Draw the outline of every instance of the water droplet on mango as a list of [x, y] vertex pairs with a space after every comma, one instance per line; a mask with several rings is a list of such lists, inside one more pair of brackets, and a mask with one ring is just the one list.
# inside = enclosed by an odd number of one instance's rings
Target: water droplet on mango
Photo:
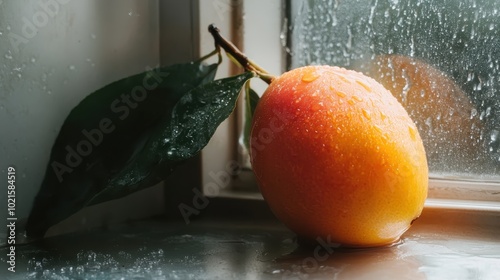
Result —
[[385, 113], [381, 112], [380, 111], [380, 116], [383, 121], [387, 119], [387, 115]]
[[417, 139], [417, 130], [412, 126], [407, 127], [409, 128], [409, 130], [410, 136], [413, 141], [416, 141]]
[[362, 112], [365, 118], [367, 118], [369, 120], [371, 119], [371, 115], [370, 111], [366, 110], [367, 109], [362, 109]]
[[320, 74], [315, 71], [312, 71], [305, 73], [302, 78], [302, 81], [307, 83], [315, 81], [316, 79], [320, 77]]
[[360, 102], [363, 101], [363, 98], [359, 97], [361, 96], [354, 95], [352, 98], [356, 101]]
[[[346, 97], [346, 94], [345, 93], [340, 91], [337, 91], [335, 92], [339, 97], [344, 98]], [[333, 89], [332, 86], [331, 89]]]
[[342, 75], [338, 75], [338, 78], [345, 83], [351, 83], [351, 81], [344, 76]]
[[367, 92], [372, 92], [371, 88], [367, 84], [360, 80], [356, 80], [356, 83], [363, 87]]

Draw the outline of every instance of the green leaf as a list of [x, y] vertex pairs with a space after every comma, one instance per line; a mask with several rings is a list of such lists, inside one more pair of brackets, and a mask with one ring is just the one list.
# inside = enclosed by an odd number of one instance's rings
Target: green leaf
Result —
[[[205, 65], [200, 62], [193, 62], [154, 69], [114, 82], [89, 95], [72, 110], [64, 122], [52, 148], [50, 158], [41, 187], [35, 199], [26, 227], [28, 236], [42, 237], [48, 228], [84, 207], [97, 194], [105, 190], [109, 183], [140, 154], [146, 144], [151, 142], [151, 135], [159, 130], [159, 126], [163, 125], [165, 117], [170, 117], [174, 105], [187, 93], [197, 87], [213, 80], [218, 64]], [[159, 181], [166, 176], [158, 172], [157, 177], [143, 178], [149, 185]], [[166, 175], [173, 169], [174, 164], [164, 165], [167, 170]]]
[[245, 116], [243, 136], [243, 143], [249, 154], [251, 152], [250, 143], [250, 137], [252, 120], [255, 109], [260, 99], [258, 95], [254, 90], [250, 88], [249, 81], [245, 89]]
[[240, 92], [243, 86], [254, 74], [249, 71], [240, 75], [215, 81], [201, 86], [193, 90], [182, 98], [174, 108], [170, 125], [163, 135], [167, 139], [171, 139], [171, 143], [167, 152], [170, 159], [179, 159], [191, 157], [201, 150], [208, 142], [221, 122], [227, 118], [231, 114], [235, 107]]
[[255, 76], [250, 71], [240, 75], [214, 81], [197, 87], [182, 97], [173, 109], [172, 114], [164, 118], [142, 150], [127, 167], [111, 180], [108, 187], [93, 198], [91, 204], [100, 202], [125, 195], [144, 187], [145, 179], [151, 176], [161, 165], [161, 172], [165, 173], [165, 168], [173, 169], [177, 163], [195, 156], [199, 152], [206, 146], [218, 127], [234, 110], [240, 92], [245, 82]]

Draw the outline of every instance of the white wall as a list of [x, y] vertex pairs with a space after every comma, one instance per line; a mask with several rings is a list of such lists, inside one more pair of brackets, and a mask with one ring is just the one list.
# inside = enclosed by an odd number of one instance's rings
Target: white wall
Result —
[[[34, 197], [38, 191], [49, 157], [52, 145], [65, 118], [73, 107], [87, 95], [97, 89], [115, 80], [144, 71], [146, 67], [154, 67], [160, 62], [159, 39], [159, 0], [110, 0], [104, 1], [48, 0], [44, 1], [26, 0], [2, 0], [0, 4], [0, 187], [0, 221], [6, 221], [7, 171], [8, 166], [15, 166], [17, 171], [16, 190], [16, 215], [20, 220], [28, 216]], [[160, 187], [137, 195], [137, 199], [129, 198], [126, 203], [113, 202], [113, 207], [100, 206], [99, 211], [93, 214], [89, 212], [73, 221], [70, 226], [86, 224], [99, 224], [126, 216], [139, 216], [163, 211]], [[1, 239], [5, 237], [4, 227], [0, 227]], [[45, 8], [39, 3], [50, 3]], [[131, 209], [130, 203], [137, 205]]]

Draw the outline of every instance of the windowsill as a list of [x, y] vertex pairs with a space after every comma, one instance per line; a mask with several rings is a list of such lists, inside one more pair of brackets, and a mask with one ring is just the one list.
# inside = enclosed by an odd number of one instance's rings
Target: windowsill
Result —
[[[425, 208], [436, 209], [452, 210], [475, 211], [481, 211], [500, 212], [500, 202], [488, 201], [473, 201], [454, 199], [450, 199], [428, 198], [425, 203]], [[222, 190], [217, 197], [224, 198], [244, 199], [259, 200], [263, 200], [262, 196], [259, 192], [251, 191], [239, 190], [241, 191]]]
[[[500, 265], [500, 211], [473, 211], [434, 207], [439, 203], [430, 201], [422, 215], [404, 236], [399, 244], [383, 248], [330, 251], [326, 248], [299, 249], [294, 234], [274, 219], [263, 201], [212, 198], [208, 207], [201, 212], [201, 218], [188, 223], [167, 221], [163, 218], [135, 222], [99, 231], [81, 232], [49, 238], [41, 242], [18, 246], [16, 274], [1, 273], [17, 279], [34, 278], [43, 275], [48, 278], [59, 276], [87, 278], [130, 278], [134, 276], [149, 278], [184, 279], [290, 279], [333, 278], [342, 279], [499, 279], [498, 265]], [[8, 248], [0, 248], [3, 262]]]
[[500, 212], [500, 202], [488, 201], [472, 201], [453, 199], [447, 199], [429, 198], [426, 200], [425, 207], [428, 208], [448, 210], [474, 211], [481, 211]]
[[[437, 178], [431, 178], [429, 185], [429, 193], [431, 198], [426, 199], [425, 207], [435, 209], [448, 209], [472, 211], [495, 211], [500, 212], [500, 194], [498, 182], [483, 182], [459, 180], [453, 180]], [[264, 200], [261, 194], [258, 190], [257, 183], [253, 174], [249, 169], [245, 169], [233, 183], [230, 188], [221, 188], [216, 197], [258, 200]]]

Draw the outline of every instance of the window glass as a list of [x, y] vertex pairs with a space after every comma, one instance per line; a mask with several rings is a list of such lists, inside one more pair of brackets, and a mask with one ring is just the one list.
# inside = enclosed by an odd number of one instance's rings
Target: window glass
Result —
[[425, 1], [396, 0], [352, 1], [325, 0], [321, 1], [307, 1], [289, 0], [287, 4], [286, 29], [282, 37], [288, 53], [288, 69], [314, 64], [336, 65], [364, 72], [380, 82], [398, 98], [415, 122], [425, 145], [431, 174], [436, 177], [496, 180], [500, 178], [500, 2], [493, 0], [463, 1], [447, 0]]

